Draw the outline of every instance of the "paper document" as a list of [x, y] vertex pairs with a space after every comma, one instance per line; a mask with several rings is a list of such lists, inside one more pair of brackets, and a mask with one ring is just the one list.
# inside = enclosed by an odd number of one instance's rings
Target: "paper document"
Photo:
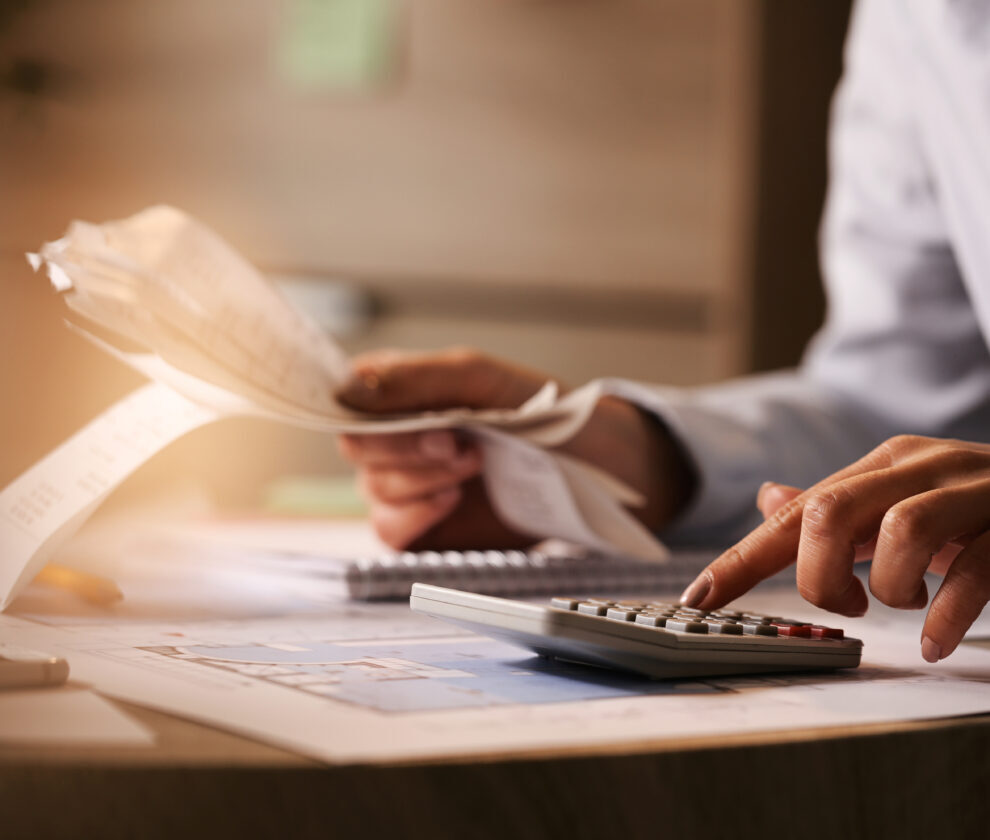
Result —
[[153, 384], [144, 386], [122, 400], [40, 461], [0, 492], [0, 607], [6, 607], [16, 595], [41, 569], [52, 554], [126, 477], [172, 441], [217, 416], [212, 410], [191, 402], [168, 388]]
[[[931, 666], [920, 658], [917, 627], [892, 624], [886, 617], [843, 620], [846, 632], [864, 640], [863, 665], [849, 671], [656, 682], [616, 672], [539, 658], [525, 651], [410, 612], [405, 605], [341, 604], [317, 613], [195, 620], [104, 617], [73, 618], [40, 612], [0, 616], [0, 633], [12, 643], [51, 651], [68, 658], [73, 675], [107, 694], [243, 734], [329, 762], [389, 762], [473, 755], [522, 755], [555, 750], [638, 749], [660, 741], [889, 722], [990, 712], [990, 651], [963, 646], [947, 660]], [[746, 603], [756, 609], [814, 620], [820, 614], [789, 590], [751, 592]]]
[[[626, 508], [643, 502], [637, 493], [601, 471], [548, 449], [567, 441], [587, 421], [599, 398], [609, 391], [607, 382], [595, 382], [562, 397], [552, 383], [515, 410], [457, 410], [388, 417], [358, 414], [341, 405], [333, 396], [349, 375], [349, 364], [342, 350], [313, 321], [287, 304], [272, 284], [212, 231], [175, 208], [157, 205], [125, 220], [96, 225], [74, 221], [65, 236], [28, 257], [37, 270], [44, 265], [49, 279], [81, 322], [71, 325], [94, 344], [156, 382], [115, 406], [11, 485], [0, 495], [0, 604], [6, 606], [55, 544], [79, 524], [122, 479], [172, 440], [201, 424], [231, 416], [260, 416], [311, 429], [368, 434], [456, 427], [476, 434], [493, 469], [486, 470], [487, 489], [497, 511], [510, 526], [535, 538], [559, 537], [591, 547], [662, 561], [667, 552]], [[36, 502], [47, 511], [25, 526], [22, 511]], [[141, 353], [123, 349], [124, 342], [145, 348]], [[125, 456], [115, 449], [118, 434]]]

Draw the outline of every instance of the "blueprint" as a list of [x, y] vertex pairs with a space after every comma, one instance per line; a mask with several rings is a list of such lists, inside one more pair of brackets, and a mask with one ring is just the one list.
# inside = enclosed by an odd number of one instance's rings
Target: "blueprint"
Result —
[[404, 641], [312, 642], [305, 645], [274, 643], [238, 645], [213, 644], [156, 646], [141, 649], [192, 665], [203, 666], [264, 681], [298, 691], [388, 713], [417, 712], [502, 705], [577, 702], [607, 698], [719, 691], [715, 686], [694, 682], [645, 683], [641, 678], [528, 655], [508, 645], [478, 637], [448, 638], [443, 637]]

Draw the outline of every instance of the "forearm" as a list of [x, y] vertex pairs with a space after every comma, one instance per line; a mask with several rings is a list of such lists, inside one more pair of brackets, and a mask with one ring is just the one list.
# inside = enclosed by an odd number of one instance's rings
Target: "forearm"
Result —
[[[853, 400], [839, 395], [797, 371], [737, 380], [726, 384], [693, 389], [660, 388], [621, 380], [611, 380], [609, 391], [654, 414], [678, 444], [696, 484], [689, 500], [661, 532], [665, 540], [722, 544], [737, 537], [759, 521], [754, 501], [760, 484], [768, 479], [798, 486], [807, 486], [867, 452], [896, 430], [894, 426], [862, 410]], [[673, 484], [684, 472], [667, 475], [664, 480]]]
[[650, 530], [657, 531], [678, 517], [687, 506], [694, 492], [696, 477], [692, 463], [680, 442], [654, 412], [622, 399], [606, 396], [599, 401], [591, 421], [562, 448], [568, 453], [592, 464], [598, 465], [644, 496], [645, 505], [632, 511]]

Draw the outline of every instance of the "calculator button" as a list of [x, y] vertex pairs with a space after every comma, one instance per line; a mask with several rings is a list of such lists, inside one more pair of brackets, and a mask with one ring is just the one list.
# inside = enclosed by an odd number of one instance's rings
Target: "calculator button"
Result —
[[634, 621], [639, 611], [629, 609], [624, 609], [620, 607], [612, 607], [607, 610], [606, 615], [608, 619], [620, 621]]
[[773, 637], [778, 636], [777, 628], [771, 625], [759, 624], [739, 624], [743, 629], [743, 633], [747, 635], [755, 635]]
[[777, 627], [778, 635], [788, 637], [811, 638], [811, 625], [806, 625], [784, 624], [785, 623], [775, 622], [770, 626]]
[[578, 606], [580, 602], [574, 599], [557, 597], [552, 599], [551, 600], [551, 606], [561, 609], [568, 610], [575, 610]]
[[641, 612], [635, 617], [635, 623], [653, 627], [664, 627], [668, 620], [667, 616], [661, 614]]
[[709, 633], [728, 635], [743, 635], [743, 629], [741, 625], [735, 622], [723, 621], [715, 621], [706, 621]]
[[666, 621], [665, 628], [669, 630], [688, 633], [706, 634], [708, 631], [708, 626], [703, 622], [695, 620], [687, 620], [680, 618], [671, 618]]
[[730, 609], [704, 610], [664, 601], [647, 601], [631, 599], [615, 600], [603, 597], [576, 598], [557, 596], [549, 600], [552, 607], [616, 621], [636, 623], [645, 627], [660, 628], [676, 632], [730, 636], [751, 636], [841, 640], [845, 639], [843, 630], [784, 617]]

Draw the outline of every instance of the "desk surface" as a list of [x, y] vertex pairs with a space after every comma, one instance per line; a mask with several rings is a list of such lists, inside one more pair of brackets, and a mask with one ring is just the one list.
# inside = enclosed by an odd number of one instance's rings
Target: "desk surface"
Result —
[[533, 757], [384, 766], [327, 766], [269, 746], [135, 706], [119, 704], [160, 736], [155, 749], [0, 749], [0, 795], [5, 837], [174, 837], [180, 832], [215, 838], [257, 836], [520, 837], [694, 836], [699, 832], [801, 832], [801, 836], [983, 837], [990, 822], [990, 716], [847, 729], [669, 741], [630, 750]]
[[654, 741], [614, 748], [584, 749], [514, 757], [489, 757], [381, 766], [329, 766], [272, 746], [138, 706], [115, 703], [158, 735], [155, 748], [0, 747], [0, 838], [89, 837], [282, 837], [498, 837], [503, 838], [672, 836], [689, 839], [706, 832], [715, 836], [791, 832], [802, 837], [986, 837], [990, 818], [990, 715], [932, 721]]

